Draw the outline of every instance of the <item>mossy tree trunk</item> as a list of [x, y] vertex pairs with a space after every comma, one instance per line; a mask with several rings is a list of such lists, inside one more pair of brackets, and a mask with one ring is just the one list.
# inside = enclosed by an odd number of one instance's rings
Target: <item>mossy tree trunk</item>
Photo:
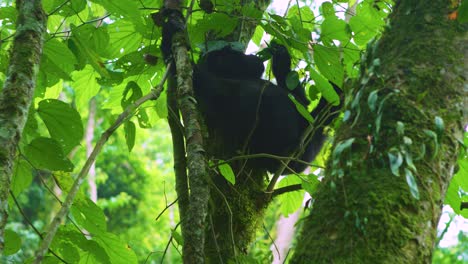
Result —
[[467, 94], [463, 91], [465, 64], [463, 60], [468, 44], [465, 31], [461, 30], [456, 22], [448, 19], [450, 1], [438, 0], [429, 2], [422, 0], [397, 0], [388, 26], [381, 39], [370, 46], [362, 68], [362, 76], [347, 96], [345, 120], [337, 133], [332, 155], [329, 160], [325, 178], [316, 194], [312, 212], [305, 220], [292, 263], [430, 263], [436, 235], [436, 230], [448, 184], [455, 170], [459, 144], [456, 139], [462, 135], [462, 121], [463, 101]]
[[[210, 172], [211, 179], [210, 188], [210, 207], [207, 222], [208, 226], [205, 230], [205, 254], [207, 263], [225, 263], [240, 258], [247, 253], [248, 248], [255, 237], [256, 231], [261, 223], [265, 209], [271, 200], [269, 194], [265, 193], [267, 185], [266, 171], [258, 171], [250, 169], [241, 161], [231, 165], [236, 177], [236, 184], [232, 185], [214, 170]], [[222, 39], [224, 40], [244, 43], [246, 47], [252, 36], [259, 21], [254, 19], [239, 19], [238, 25], [232, 33]], [[214, 135], [210, 135], [206, 142], [207, 156], [224, 157], [238, 156], [238, 153], [227, 153], [223, 147], [225, 143]], [[240, 5], [246, 5], [253, 2], [258, 10], [264, 12], [271, 0], [243, 0]], [[214, 40], [209, 36], [207, 40]]]
[[24, 1], [16, 0], [16, 7], [18, 12], [17, 25], [16, 31], [10, 56], [10, 62], [8, 68], [7, 77], [0, 95], [0, 255], [2, 254], [4, 246], [4, 232], [8, 216], [8, 198], [10, 187], [10, 181], [13, 171], [13, 166], [19, 142], [28, 116], [29, 108], [33, 98], [43, 45], [47, 19], [42, 7], [42, 1], [38, 0], [30, 1]]

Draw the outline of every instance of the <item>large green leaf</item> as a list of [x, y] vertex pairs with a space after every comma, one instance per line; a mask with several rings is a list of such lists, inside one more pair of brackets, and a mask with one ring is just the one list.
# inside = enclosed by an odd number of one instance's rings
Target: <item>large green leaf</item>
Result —
[[[279, 196], [279, 200], [281, 205], [281, 212], [285, 217], [292, 213], [299, 209], [302, 203], [304, 196], [305, 191], [301, 189], [296, 191], [290, 192], [285, 193]], [[294, 175], [289, 176], [284, 178], [278, 183], [277, 188], [280, 188], [292, 185], [302, 184], [302, 180], [298, 177]]]
[[131, 152], [135, 144], [136, 132], [136, 128], [135, 124], [132, 121], [128, 121], [124, 123], [125, 137], [129, 153], [130, 152]]
[[344, 74], [344, 70], [341, 63], [341, 58], [340, 60], [341, 54], [337, 48], [327, 47], [320, 45], [313, 45], [314, 53], [314, 60], [317, 67], [323, 76], [327, 77], [326, 78], [339, 86], [343, 83]]
[[65, 153], [69, 153], [73, 147], [79, 144], [83, 137], [83, 125], [79, 113], [69, 105], [61, 101], [52, 99], [41, 100], [37, 112], [47, 127], [51, 137], [57, 140], [61, 145]]
[[133, 250], [129, 246], [124, 243], [116, 236], [110, 233], [101, 233], [93, 238], [106, 252], [109, 257], [111, 264], [129, 264], [138, 263], [137, 258]]
[[19, 251], [21, 247], [21, 237], [15, 232], [9, 229], [6, 229], [5, 232], [4, 236], [5, 242], [3, 254], [6, 256], [11, 255]]
[[318, 89], [324, 98], [329, 102], [338, 104], [339, 100], [339, 96], [333, 88], [333, 87], [328, 80], [318, 73], [314, 68], [310, 67], [309, 68], [309, 72], [311, 77], [314, 81], [316, 84], [317, 89]]
[[16, 197], [19, 194], [24, 190], [31, 184], [32, 180], [32, 168], [30, 164], [25, 160], [24, 159], [20, 159], [15, 163], [14, 172], [11, 185], [11, 190]]
[[91, 66], [87, 65], [83, 70], [73, 72], [72, 76], [74, 81], [71, 85], [75, 91], [76, 99], [76, 104], [78, 109], [87, 109], [88, 107], [89, 100], [96, 95], [99, 91], [101, 86], [97, 83], [96, 79], [100, 76]]
[[345, 21], [341, 20], [336, 17], [330, 17], [326, 19], [325, 19], [321, 25], [321, 33], [320, 37], [324, 43], [330, 43], [334, 40], [338, 40], [342, 42], [347, 42], [350, 40], [351, 36], [349, 33], [348, 27]]
[[139, 48], [141, 44], [142, 36], [138, 33], [137, 33], [134, 25], [125, 20], [119, 20], [114, 23], [108, 26], [108, 32], [110, 37], [109, 42], [110, 44], [108, 48], [110, 58], [116, 58], [129, 53], [133, 52]]
[[111, 0], [92, 0], [92, 1], [101, 5], [110, 13], [117, 17], [122, 18], [129, 19], [137, 23], [142, 22], [142, 18], [141, 14], [139, 10], [139, 6], [137, 1], [129, 0], [121, 0], [117, 1]]
[[75, 65], [77, 62], [76, 58], [67, 46], [61, 41], [55, 38], [52, 38], [45, 42], [43, 52], [43, 56], [41, 60], [41, 70], [45, 72], [48, 75], [54, 75], [62, 79], [71, 80], [70, 73], [75, 69]]
[[[103, 77], [110, 78], [109, 74], [99, 54], [97, 53], [96, 48], [93, 44], [95, 43], [94, 39], [96, 35], [103, 35], [94, 32], [98, 31], [95, 28], [87, 26], [83, 27], [76, 27], [72, 26], [73, 37], [70, 40], [70, 47], [72, 47], [79, 60], [81, 64], [88, 63]], [[108, 40], [108, 35], [107, 38], [102, 37], [101, 41]]]
[[222, 160], [220, 160], [221, 164], [217, 166], [222, 176], [229, 182], [233, 185], [235, 185], [235, 181], [236, 181], [234, 172], [233, 171], [231, 167], [228, 163], [224, 163], [224, 161]]
[[359, 46], [363, 47], [373, 38], [378, 34], [385, 24], [385, 22], [382, 17], [371, 4], [364, 2], [358, 5], [357, 11], [356, 15], [351, 17], [349, 23], [352, 30], [355, 43]]
[[68, 158], [64, 155], [63, 150], [61, 146], [55, 139], [40, 137], [33, 140], [30, 144], [25, 147], [25, 152], [26, 156], [31, 163], [35, 168], [41, 169], [45, 169], [53, 171], [65, 171], [69, 172], [73, 171], [74, 166]]
[[61, 255], [61, 257], [69, 263], [80, 263], [93, 264], [97, 263], [102, 264], [111, 264], [106, 253], [102, 247], [94, 241], [87, 239], [84, 234], [77, 229], [75, 225], [70, 224], [60, 226], [51, 246], [53, 250]]
[[88, 197], [83, 199], [79, 199], [74, 202], [72, 206], [71, 211], [77, 223], [82, 227], [95, 235], [105, 232], [107, 229], [107, 225], [104, 213], [100, 207], [99, 207], [92, 201]]

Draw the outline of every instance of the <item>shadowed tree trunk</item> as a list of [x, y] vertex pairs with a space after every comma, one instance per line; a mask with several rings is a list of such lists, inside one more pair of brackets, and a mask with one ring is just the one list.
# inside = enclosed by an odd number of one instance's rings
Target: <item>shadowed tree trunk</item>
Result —
[[315, 202], [310, 216], [305, 220], [292, 263], [430, 263], [436, 235], [436, 230], [448, 184], [455, 170], [459, 146], [457, 139], [461, 138], [463, 101], [466, 96], [463, 86], [465, 81], [462, 76], [467, 70], [465, 58], [468, 45], [465, 31], [454, 21], [448, 19], [450, 1], [418, 1], [397, 0], [388, 26], [381, 39], [370, 46], [362, 66], [362, 76], [352, 87], [347, 96], [345, 120], [337, 133], [333, 153], [329, 159], [325, 178], [315, 196]]

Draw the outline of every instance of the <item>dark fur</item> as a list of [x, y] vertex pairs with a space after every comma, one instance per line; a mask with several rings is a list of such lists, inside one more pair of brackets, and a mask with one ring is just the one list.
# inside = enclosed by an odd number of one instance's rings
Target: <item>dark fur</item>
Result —
[[[223, 142], [222, 150], [211, 153], [216, 158], [227, 159], [240, 154], [253, 154], [264, 153], [286, 157], [291, 156], [300, 146], [302, 135], [310, 124], [300, 115], [295, 106], [288, 96], [289, 91], [285, 86], [286, 75], [290, 72], [290, 57], [286, 49], [282, 50], [279, 56], [274, 57], [273, 66], [278, 85], [260, 78], [264, 70], [263, 65], [258, 57], [244, 54], [226, 47], [220, 50], [211, 52], [203, 56], [194, 67], [193, 80], [195, 95], [206, 123], [210, 137], [216, 138], [216, 142]], [[317, 128], [299, 158], [306, 162], [311, 162], [319, 152], [326, 138], [322, 129], [336, 118], [339, 107], [330, 107], [326, 100], [322, 98], [317, 106], [311, 114], [316, 120]], [[251, 168], [275, 172], [281, 164], [278, 160], [267, 158], [251, 159], [248, 164]], [[170, 21], [163, 24], [163, 37], [162, 48], [165, 58], [170, 58], [170, 39], [176, 26], [171, 26]], [[294, 171], [285, 171], [286, 174], [303, 172], [307, 165], [293, 161], [288, 166]], [[305, 106], [308, 102], [302, 87], [296, 87], [297, 93], [292, 92]], [[321, 110], [328, 110], [325, 115]]]

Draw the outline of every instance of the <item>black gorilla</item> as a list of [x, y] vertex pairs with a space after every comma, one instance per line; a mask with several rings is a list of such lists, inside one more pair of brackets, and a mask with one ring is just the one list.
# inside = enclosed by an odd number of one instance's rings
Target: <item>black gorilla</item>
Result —
[[[273, 50], [273, 72], [277, 79], [278, 86], [260, 78], [264, 70], [263, 63], [257, 56], [245, 54], [227, 47], [216, 51], [212, 51], [202, 56], [194, 67], [193, 80], [195, 96], [205, 120], [210, 138], [216, 138], [216, 142], [222, 142], [222, 146], [216, 146], [215, 150], [209, 153], [218, 159], [228, 159], [238, 155], [253, 154], [268, 154], [285, 157], [289, 157], [301, 148], [301, 139], [307, 128], [311, 125], [297, 110], [295, 105], [288, 96], [290, 91], [286, 88], [286, 77], [290, 70], [290, 56], [285, 47], [279, 46]], [[311, 162], [319, 152], [326, 138], [323, 132], [324, 126], [328, 125], [337, 117], [339, 106], [330, 106], [323, 97], [311, 114], [316, 119], [314, 133], [307, 140], [299, 159], [305, 162]], [[282, 164], [275, 158], [256, 158], [249, 160], [247, 164], [249, 168], [264, 170], [275, 172]], [[170, 21], [163, 24], [163, 33], [162, 50], [165, 58], [170, 60], [171, 40], [175, 27]], [[303, 171], [308, 165], [292, 160], [288, 166], [291, 170], [285, 169], [284, 174], [298, 173]], [[297, 100], [306, 106], [309, 102], [305, 95], [303, 87], [299, 85], [291, 92]]]
[[256, 79], [261, 79], [265, 69], [262, 60], [258, 57], [254, 55], [246, 55], [239, 51], [235, 50], [229, 46], [225, 46], [224, 48], [211, 51], [203, 56], [198, 62], [198, 69], [204, 71], [208, 71], [221, 78], [236, 79], [242, 80], [247, 79], [253, 80]]
[[[278, 86], [282, 87], [285, 89], [290, 90], [287, 86], [286, 81], [288, 76], [291, 72], [291, 58], [289, 53], [286, 47], [275, 42], [271, 42], [268, 49], [272, 55], [272, 70], [277, 82]], [[305, 90], [299, 82], [296, 87], [290, 91], [299, 102], [306, 106], [310, 103], [305, 94]]]

